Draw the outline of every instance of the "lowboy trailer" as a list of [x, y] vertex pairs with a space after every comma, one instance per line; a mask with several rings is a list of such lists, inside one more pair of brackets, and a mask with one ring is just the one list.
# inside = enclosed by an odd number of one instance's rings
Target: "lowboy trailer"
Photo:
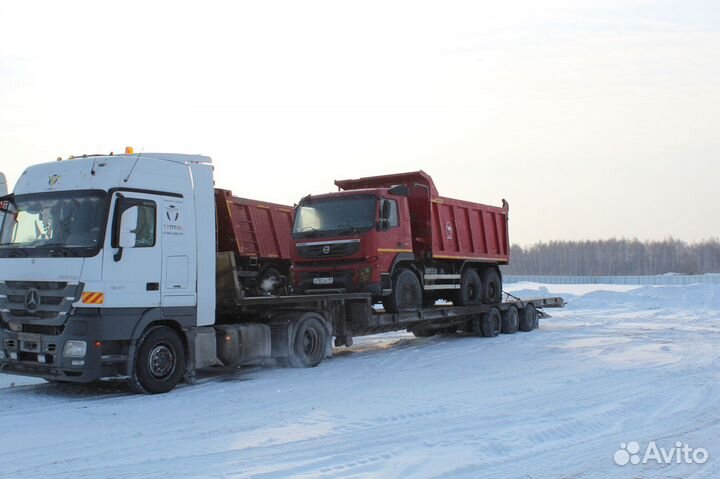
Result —
[[248, 297], [248, 274], [261, 275], [288, 255], [290, 211], [284, 206], [243, 200], [214, 187], [213, 167], [209, 156], [130, 152], [122, 155], [93, 155], [29, 166], [20, 177], [12, 194], [0, 197], [0, 213], [6, 214], [0, 230], [0, 371], [61, 382], [87, 383], [105, 378], [125, 378], [132, 389], [142, 393], [163, 393], [171, 390], [181, 381], [194, 382], [197, 370], [208, 367], [255, 365], [270, 359], [289, 366], [312, 368], [332, 353], [332, 337], [337, 345], [351, 345], [354, 336], [406, 329], [420, 336], [461, 330], [486, 336], [536, 328], [539, 309], [563, 306], [562, 298], [518, 300], [461, 306], [437, 305], [393, 314], [375, 310], [373, 293]]

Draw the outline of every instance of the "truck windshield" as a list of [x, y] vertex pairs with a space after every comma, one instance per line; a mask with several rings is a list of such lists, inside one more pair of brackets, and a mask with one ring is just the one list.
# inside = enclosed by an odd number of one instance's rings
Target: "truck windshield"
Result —
[[348, 196], [333, 198], [312, 200], [301, 203], [297, 210], [293, 230], [293, 237], [329, 236], [336, 234], [349, 234], [367, 231], [374, 226], [375, 220], [376, 198], [372, 196]]
[[102, 239], [102, 230], [106, 213], [106, 192], [98, 190], [80, 190], [73, 191], [25, 194], [7, 197], [0, 208], [0, 214], [5, 213], [0, 230], [0, 257], [17, 256], [88, 256], [96, 254], [100, 247]]

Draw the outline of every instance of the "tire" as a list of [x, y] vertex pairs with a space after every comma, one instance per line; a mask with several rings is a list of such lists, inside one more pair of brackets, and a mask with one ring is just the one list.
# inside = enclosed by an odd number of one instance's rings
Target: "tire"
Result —
[[482, 302], [485, 304], [497, 304], [502, 302], [502, 282], [499, 274], [495, 268], [487, 268], [482, 275], [482, 283], [483, 287]]
[[528, 304], [527, 306], [520, 311], [520, 317], [519, 328], [521, 331], [528, 332], [535, 328], [538, 320], [536, 308], [532, 304]]
[[288, 357], [288, 361], [291, 366], [297, 368], [306, 368], [318, 366], [322, 361], [325, 355], [325, 351], [328, 337], [327, 331], [320, 319], [311, 316], [306, 318], [296, 327], [292, 341], [292, 349], [289, 353]]
[[422, 289], [419, 281], [416, 275], [408, 269], [400, 268], [393, 277], [392, 290], [391, 294], [382, 298], [383, 305], [386, 311], [390, 313], [397, 313], [403, 311], [416, 311], [422, 307]]
[[462, 274], [460, 286], [456, 296], [456, 305], [463, 306], [481, 304], [483, 301], [483, 284], [479, 275], [475, 269], [471, 268], [466, 268]]
[[483, 337], [495, 337], [499, 335], [501, 329], [502, 323], [502, 317], [499, 308], [493, 308], [483, 315], [481, 322], [481, 329]]
[[518, 331], [519, 327], [519, 314], [518, 309], [514, 306], [512, 306], [502, 314], [502, 334], [513, 334]]
[[147, 329], [138, 342], [135, 352], [133, 369], [129, 379], [129, 385], [135, 392], [149, 394], [165, 393], [171, 390], [179, 383], [183, 376], [185, 368], [185, 351], [181, 339], [173, 329], [165, 326], [155, 326]]

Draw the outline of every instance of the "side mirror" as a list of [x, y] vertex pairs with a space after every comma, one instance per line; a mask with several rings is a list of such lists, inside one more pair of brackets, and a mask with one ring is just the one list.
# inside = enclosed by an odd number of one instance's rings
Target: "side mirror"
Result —
[[380, 218], [377, 223], [376, 228], [379, 231], [384, 231], [388, 229], [389, 222], [390, 208], [390, 202], [384, 199], [381, 199]]
[[386, 200], [382, 200], [381, 215], [381, 219], [386, 221], [389, 219], [390, 213], [390, 201]]
[[131, 248], [135, 247], [136, 241], [136, 232], [138, 220], [138, 215], [139, 209], [137, 206], [133, 206], [124, 211], [121, 218], [120, 225], [118, 245], [121, 248]]

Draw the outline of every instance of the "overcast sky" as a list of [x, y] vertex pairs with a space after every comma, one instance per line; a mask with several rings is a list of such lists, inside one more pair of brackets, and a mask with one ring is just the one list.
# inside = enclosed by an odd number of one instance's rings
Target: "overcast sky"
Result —
[[720, 1], [616, 1], [370, 2], [173, 2], [123, 1], [109, 8], [97, 2], [0, 2], [0, 167], [12, 185], [26, 165], [75, 154], [121, 152], [127, 144], [139, 150], [207, 154], [214, 158], [217, 187], [232, 189], [237, 195], [291, 204], [305, 194], [332, 191], [334, 179], [422, 169], [433, 176], [441, 195], [497, 205], [506, 197], [511, 207], [511, 240], [522, 245], [542, 240], [623, 237], [659, 239], [669, 236], [691, 241], [720, 236]]

